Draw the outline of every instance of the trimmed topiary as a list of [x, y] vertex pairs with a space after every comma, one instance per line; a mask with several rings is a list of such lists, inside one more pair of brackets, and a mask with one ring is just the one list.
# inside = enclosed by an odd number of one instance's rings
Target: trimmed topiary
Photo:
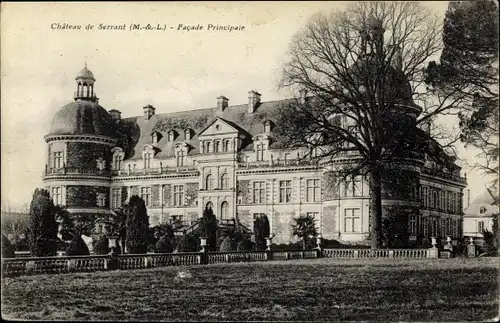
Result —
[[237, 246], [237, 251], [249, 251], [253, 250], [254, 245], [253, 244], [250, 240], [246, 239], [240, 241]]
[[173, 247], [172, 241], [166, 236], [162, 236], [157, 242], [155, 246], [154, 252], [157, 253], [172, 253], [174, 248]]
[[2, 235], [1, 245], [2, 255], [1, 253], [2, 258], [14, 258], [15, 256], [15, 249], [12, 245], [7, 237], [3, 234]]
[[222, 242], [220, 246], [220, 252], [230, 252], [235, 250], [234, 245], [234, 240], [230, 238], [232, 237], [227, 236]]
[[89, 255], [90, 253], [88, 248], [82, 237], [78, 235], [74, 236], [66, 250], [66, 255], [71, 256], [85, 255]]

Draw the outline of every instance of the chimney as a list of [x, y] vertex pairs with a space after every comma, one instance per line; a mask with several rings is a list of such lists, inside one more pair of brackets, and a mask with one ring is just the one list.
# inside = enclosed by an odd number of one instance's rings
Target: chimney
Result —
[[300, 95], [300, 102], [301, 104], [305, 104], [306, 102], [308, 91], [306, 89], [302, 89], [299, 91]]
[[252, 113], [255, 112], [256, 109], [260, 103], [261, 98], [261, 94], [253, 90], [248, 92], [248, 113]]
[[218, 111], [222, 111], [226, 108], [228, 107], [228, 103], [229, 99], [221, 95], [217, 99], [217, 107]]
[[400, 46], [396, 45], [392, 45], [388, 48], [390, 49], [389, 53], [389, 57], [391, 57], [391, 61], [390, 62], [391, 66], [395, 68], [398, 71], [402, 71], [403, 66], [402, 57], [402, 51]]
[[149, 105], [146, 105], [148, 106], [143, 107], [144, 117], [145, 120], [149, 120], [155, 113], [155, 109], [153, 106]]
[[113, 119], [113, 120], [118, 121], [121, 119], [121, 112], [119, 110], [113, 109], [111, 110], [109, 110], [109, 112], [110, 114]]

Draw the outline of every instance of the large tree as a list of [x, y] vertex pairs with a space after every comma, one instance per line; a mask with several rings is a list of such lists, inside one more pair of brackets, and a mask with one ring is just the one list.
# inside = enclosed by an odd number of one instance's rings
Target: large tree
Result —
[[439, 62], [430, 62], [426, 72], [426, 81], [431, 87], [433, 91], [452, 96], [464, 96], [459, 116], [462, 141], [467, 145], [479, 148], [480, 152], [473, 166], [477, 167], [487, 175], [493, 175], [498, 182], [498, 160], [499, 150], [498, 135], [499, 131], [498, 88], [498, 42], [499, 32], [498, 27], [499, 11], [497, 2], [489, 0], [477, 1], [453, 1], [449, 3], [445, 17], [442, 37], [444, 45]]
[[372, 248], [380, 248], [382, 244], [382, 178], [390, 177], [397, 179], [401, 177], [393, 171], [402, 159], [409, 157], [420, 157], [433, 146], [436, 157], [447, 159], [440, 152], [443, 148], [434, 140], [428, 140], [425, 134], [416, 127], [420, 124], [429, 124], [434, 117], [454, 108], [461, 96], [451, 100], [447, 97], [434, 95], [432, 102], [419, 103], [429, 95], [422, 86], [424, 78], [423, 69], [430, 58], [436, 55], [441, 48], [441, 20], [428, 8], [416, 2], [358, 2], [348, 4], [344, 9], [329, 13], [321, 13], [312, 18], [293, 38], [284, 68], [280, 85], [293, 91], [297, 98], [286, 101], [278, 110], [277, 136], [286, 149], [299, 150], [305, 147], [300, 158], [312, 158], [322, 163], [331, 163], [343, 156], [346, 162], [335, 165], [336, 173], [344, 179], [354, 175], [365, 175], [369, 179], [371, 226], [370, 235]]
[[32, 256], [53, 256], [56, 254], [57, 246], [57, 241], [58, 225], [55, 214], [56, 210], [52, 200], [48, 191], [44, 189], [36, 189], [33, 195], [30, 207], [29, 228], [29, 242], [30, 252]]
[[212, 251], [216, 251], [217, 245], [217, 232], [218, 226], [216, 217], [211, 207], [212, 206], [207, 206], [203, 212], [202, 216], [200, 220], [200, 227], [201, 233], [207, 240], [207, 246], [208, 250]]
[[134, 195], [130, 199], [128, 204], [125, 208], [126, 220], [126, 244], [128, 253], [136, 254], [147, 253], [149, 230], [149, 219], [144, 200], [138, 196]]

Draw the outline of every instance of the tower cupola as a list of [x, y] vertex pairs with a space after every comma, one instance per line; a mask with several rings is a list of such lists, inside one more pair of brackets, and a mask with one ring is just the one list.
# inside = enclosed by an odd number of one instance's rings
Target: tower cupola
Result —
[[87, 64], [85, 62], [85, 67], [78, 73], [75, 79], [77, 84], [77, 89], [74, 93], [74, 97], [75, 101], [81, 100], [94, 102], [98, 103], [98, 99], [94, 90], [94, 84], [96, 80], [92, 72], [87, 68]]

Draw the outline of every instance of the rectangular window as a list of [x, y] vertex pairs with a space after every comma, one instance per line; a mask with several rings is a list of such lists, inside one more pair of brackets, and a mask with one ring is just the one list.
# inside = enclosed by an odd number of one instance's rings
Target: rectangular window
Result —
[[121, 205], [121, 188], [113, 188], [112, 191], [112, 208], [119, 208]]
[[349, 209], [344, 209], [344, 232], [361, 232], [361, 222], [360, 209], [358, 208], [347, 208]]
[[426, 238], [427, 237], [429, 236], [428, 223], [428, 218], [423, 218], [422, 221], [422, 228], [423, 234]]
[[185, 162], [185, 152], [181, 150], [177, 152], [177, 166], [184, 166]]
[[145, 153], [144, 156], [144, 168], [146, 169], [150, 168], [151, 154], [152, 153]]
[[456, 213], [457, 211], [457, 195], [456, 193], [452, 193], [451, 198], [451, 211], [452, 213]]
[[174, 195], [174, 201], [173, 205], [176, 206], [181, 206], [183, 205], [184, 195], [184, 189], [183, 185], [174, 185], [174, 189], [173, 187], [174, 192], [173, 197]]
[[291, 180], [287, 180], [283, 181], [280, 181], [280, 203], [289, 203], [291, 200], [291, 195], [292, 189]]
[[409, 222], [409, 228], [410, 234], [417, 234], [417, 215], [410, 215]]
[[53, 154], [54, 168], [57, 169], [61, 168], [63, 167], [62, 156], [62, 152], [60, 151], [58, 152], [54, 152]]
[[257, 182], [253, 182], [253, 201], [258, 204], [265, 203], [265, 182], [263, 181], [259, 181]]
[[477, 231], [478, 233], [482, 233], [483, 232], [485, 228], [484, 223], [484, 221], [478, 221], [477, 224]]
[[150, 204], [150, 187], [142, 187], [141, 190], [141, 197], [144, 201], [146, 206], [149, 206]]
[[100, 207], [105, 207], [105, 194], [99, 193], [97, 196], [97, 206]]
[[349, 197], [353, 197], [362, 196], [361, 187], [361, 176], [355, 176], [350, 179], [346, 180], [344, 184], [344, 196]]
[[256, 147], [256, 155], [257, 161], [262, 161], [263, 159], [263, 150], [264, 152], [263, 146], [262, 144], [258, 144]]
[[52, 197], [54, 205], [60, 205], [62, 204], [61, 195], [61, 188], [59, 187], [54, 187], [50, 190], [52, 190]]
[[318, 179], [308, 179], [306, 182], [306, 201], [309, 202], [316, 202], [320, 200], [320, 180]]
[[316, 229], [319, 234], [320, 230], [320, 221], [319, 212], [307, 212], [306, 215], [312, 217], [314, 220]]

